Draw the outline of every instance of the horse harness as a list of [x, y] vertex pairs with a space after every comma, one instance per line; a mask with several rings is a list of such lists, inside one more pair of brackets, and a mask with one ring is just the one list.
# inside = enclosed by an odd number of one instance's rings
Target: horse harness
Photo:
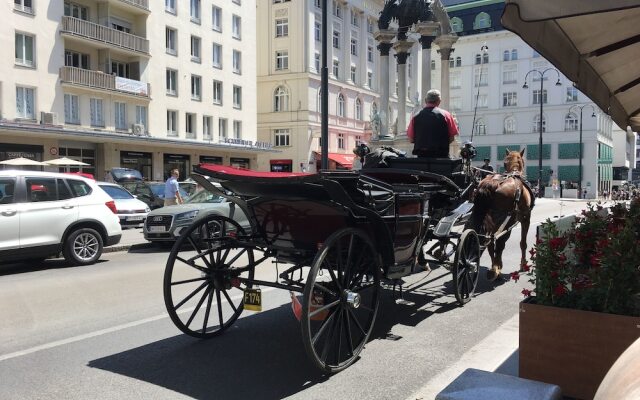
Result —
[[[535, 197], [533, 191], [529, 185], [528, 181], [524, 178], [520, 171], [513, 171], [515, 172], [503, 173], [493, 173], [492, 180], [499, 180], [499, 186], [503, 183], [509, 178], [513, 178], [519, 180], [529, 193], [531, 199], [530, 210], [534, 208], [535, 202]], [[514, 198], [514, 211], [521, 198], [522, 192], [520, 187], [517, 187]]]

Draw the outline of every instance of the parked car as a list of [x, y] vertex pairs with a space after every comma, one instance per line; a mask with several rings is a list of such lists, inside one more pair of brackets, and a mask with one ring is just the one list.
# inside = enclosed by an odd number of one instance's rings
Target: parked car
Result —
[[110, 174], [113, 181], [117, 183], [135, 181], [142, 181], [143, 177], [140, 171], [134, 169], [128, 168], [122, 168], [118, 167], [110, 169]]
[[197, 183], [192, 179], [190, 178], [186, 180], [179, 182], [179, 187], [185, 191], [190, 196], [194, 195], [196, 192], [198, 187]]
[[[120, 184], [131, 193], [137, 196], [138, 199], [146, 203], [152, 211], [153, 210], [164, 206], [164, 198], [165, 182], [132, 181], [130, 182], [121, 182]], [[180, 189], [180, 193], [183, 199], [186, 200], [190, 197], [183, 189]]]
[[[144, 236], [146, 240], [156, 243], [170, 243], [174, 242], [184, 229], [191, 225], [194, 221], [212, 214], [229, 217], [230, 213], [230, 203], [225, 198], [211, 193], [206, 190], [201, 190], [189, 199], [185, 204], [169, 206], [154, 210], [149, 213], [143, 229]], [[250, 225], [246, 216], [239, 207], [234, 207], [233, 219], [237, 221], [243, 228], [250, 229]]]
[[118, 244], [122, 234], [114, 200], [97, 186], [96, 182], [87, 178], [60, 173], [14, 170], [0, 171], [0, 262], [38, 260], [62, 253], [67, 261], [78, 266], [95, 263], [101, 256], [104, 246]]
[[119, 217], [121, 227], [141, 227], [143, 224], [150, 209], [148, 205], [137, 198], [124, 188], [118, 184], [106, 182], [98, 182], [98, 186], [108, 194], [115, 202], [118, 217]]

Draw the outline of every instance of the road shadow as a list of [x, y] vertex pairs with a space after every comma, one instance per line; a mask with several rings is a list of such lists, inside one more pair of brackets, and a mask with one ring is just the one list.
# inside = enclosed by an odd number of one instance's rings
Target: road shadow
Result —
[[104, 259], [100, 259], [93, 264], [82, 266], [72, 265], [62, 258], [55, 258], [34, 262], [30, 262], [0, 263], [0, 276], [9, 275], [13, 275], [23, 273], [28, 273], [56, 269], [92, 268], [101, 265], [109, 260]]

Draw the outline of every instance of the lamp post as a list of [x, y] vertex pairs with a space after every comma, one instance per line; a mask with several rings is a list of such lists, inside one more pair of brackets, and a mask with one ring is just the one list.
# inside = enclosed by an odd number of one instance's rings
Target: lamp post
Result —
[[591, 107], [592, 111], [591, 118], [596, 117], [595, 108], [590, 104], [585, 104], [581, 105], [574, 105], [570, 107], [569, 112], [571, 113], [573, 109], [580, 109], [579, 130], [579, 170], [578, 193], [578, 198], [582, 198], [582, 157], [583, 159], [582, 152], [583, 130], [583, 109], [587, 106]]
[[525, 76], [525, 82], [522, 89], [528, 89], [527, 79], [530, 74], [536, 72], [540, 77], [540, 91], [539, 100], [540, 104], [539, 125], [539, 139], [538, 164], [539, 168], [538, 173], [538, 196], [542, 198], [544, 193], [542, 189], [542, 151], [543, 141], [542, 137], [543, 129], [543, 113], [544, 95], [543, 97], [544, 89], [544, 77], [547, 72], [551, 71], [555, 71], [558, 77], [557, 82], [554, 84], [557, 86], [561, 86], [560, 78], [560, 74], [557, 69], [551, 67], [541, 71], [535, 69], [529, 70]]

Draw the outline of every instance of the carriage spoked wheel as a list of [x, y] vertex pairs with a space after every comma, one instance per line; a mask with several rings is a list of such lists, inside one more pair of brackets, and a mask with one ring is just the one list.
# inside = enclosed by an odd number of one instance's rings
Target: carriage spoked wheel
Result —
[[312, 263], [304, 289], [301, 320], [304, 346], [311, 360], [321, 369], [328, 372], [337, 372], [351, 365], [357, 358], [367, 341], [372, 330], [379, 306], [381, 261], [380, 256], [372, 241], [362, 229], [346, 228], [332, 234], [325, 242]]
[[243, 228], [234, 220], [221, 216], [214, 215], [195, 222], [182, 234], [173, 247], [166, 265], [164, 277], [164, 299], [167, 310], [174, 324], [184, 333], [199, 338], [208, 338], [218, 335], [231, 326], [243, 311], [244, 289], [252, 285], [245, 283], [244, 279], [252, 280], [254, 275], [254, 257], [252, 248], [242, 243], [238, 238], [245, 234]]
[[478, 282], [480, 265], [480, 248], [478, 236], [475, 231], [471, 229], [466, 229], [462, 234], [459, 240], [452, 270], [454, 284], [455, 296], [460, 305], [463, 305], [470, 301], [475, 291]]

